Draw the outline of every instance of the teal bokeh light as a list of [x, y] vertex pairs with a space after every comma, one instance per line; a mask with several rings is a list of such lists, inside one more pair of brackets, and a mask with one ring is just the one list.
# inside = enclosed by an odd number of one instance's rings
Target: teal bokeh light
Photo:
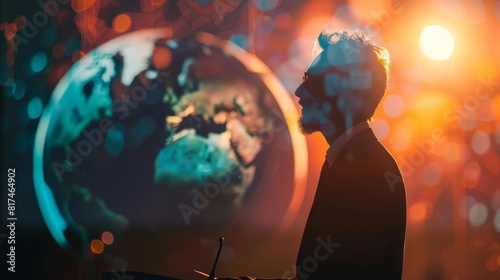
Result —
[[32, 57], [31, 62], [31, 69], [35, 74], [44, 70], [47, 64], [47, 57], [45, 53], [43, 52], [38, 52]]
[[41, 99], [39, 97], [35, 97], [29, 102], [27, 110], [28, 111], [28, 115], [30, 118], [31, 119], [35, 119], [39, 117], [40, 117], [43, 108]]
[[116, 156], [120, 155], [124, 148], [125, 143], [124, 139], [123, 134], [121, 131], [117, 130], [114, 130], [110, 131], [105, 140], [105, 147], [108, 154], [112, 156]]

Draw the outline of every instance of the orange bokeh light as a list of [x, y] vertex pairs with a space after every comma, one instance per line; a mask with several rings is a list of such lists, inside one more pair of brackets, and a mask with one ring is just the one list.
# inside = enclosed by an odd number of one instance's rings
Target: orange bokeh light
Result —
[[496, 271], [500, 266], [500, 255], [492, 255], [487, 261], [486, 266], [489, 271]]
[[113, 21], [113, 28], [116, 32], [121, 33], [125, 32], [126, 31], [130, 28], [131, 24], [131, 19], [129, 15], [125, 14], [121, 14], [117, 16], [116, 16]]
[[93, 253], [97, 254], [101, 254], [104, 250], [104, 245], [102, 241], [97, 239], [91, 240], [90, 247]]
[[151, 63], [159, 70], [164, 69], [169, 66], [172, 60], [172, 52], [171, 50], [164, 46], [160, 46], [155, 49], [151, 59]]
[[417, 222], [423, 220], [427, 216], [428, 208], [426, 204], [422, 202], [417, 202], [410, 207], [409, 212], [409, 216], [410, 220]]

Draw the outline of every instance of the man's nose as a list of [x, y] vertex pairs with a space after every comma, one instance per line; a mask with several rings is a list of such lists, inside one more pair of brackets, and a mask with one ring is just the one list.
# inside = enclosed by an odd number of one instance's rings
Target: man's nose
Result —
[[304, 99], [309, 97], [309, 93], [305, 87], [304, 88], [304, 84], [300, 84], [295, 91], [295, 96], [297, 96], [299, 98]]

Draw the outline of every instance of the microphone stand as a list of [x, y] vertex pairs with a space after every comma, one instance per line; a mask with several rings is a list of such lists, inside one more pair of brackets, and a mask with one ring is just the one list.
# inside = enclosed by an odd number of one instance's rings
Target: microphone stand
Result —
[[220, 237], [219, 240], [219, 246], [215, 261], [212, 269], [207, 280], [215, 280], [215, 273], [216, 265], [217, 265], [220, 254], [224, 240], [224, 237]]

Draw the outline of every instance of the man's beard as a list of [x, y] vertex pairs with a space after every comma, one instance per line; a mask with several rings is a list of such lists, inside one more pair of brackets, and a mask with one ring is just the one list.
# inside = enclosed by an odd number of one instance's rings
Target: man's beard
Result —
[[301, 117], [298, 122], [299, 123], [299, 127], [302, 133], [306, 135], [309, 135], [315, 132], [321, 131], [321, 125], [319, 124], [308, 124], [303, 122], [303, 117]]

